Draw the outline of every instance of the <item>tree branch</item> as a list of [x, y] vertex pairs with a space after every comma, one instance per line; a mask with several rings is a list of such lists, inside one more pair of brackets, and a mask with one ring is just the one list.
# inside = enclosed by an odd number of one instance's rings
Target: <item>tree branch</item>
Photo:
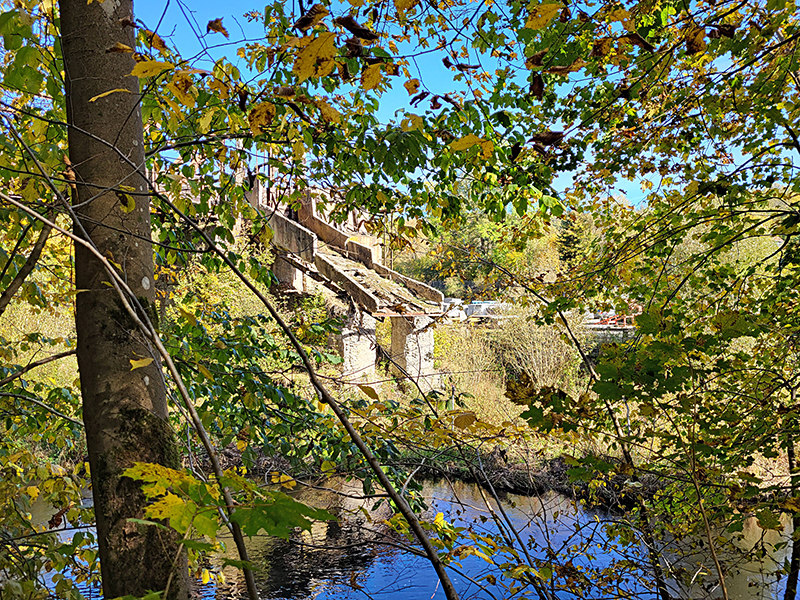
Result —
[[6, 290], [0, 296], [0, 315], [1, 317], [11, 300], [34, 268], [39, 259], [52, 228], [45, 224], [28, 258], [22, 267], [18, 272]]

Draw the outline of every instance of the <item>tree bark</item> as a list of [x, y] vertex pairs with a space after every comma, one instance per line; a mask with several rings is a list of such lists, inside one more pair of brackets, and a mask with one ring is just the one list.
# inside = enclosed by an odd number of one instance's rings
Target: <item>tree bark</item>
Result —
[[[188, 573], [174, 532], [130, 522], [129, 518], [142, 518], [145, 498], [134, 481], [120, 474], [135, 462], [155, 463], [175, 468], [180, 465], [174, 434], [169, 424], [161, 362], [122, 305], [102, 264], [86, 249], [76, 245], [75, 252], [77, 354], [94, 499], [104, 596], [110, 598], [164, 590], [169, 582], [169, 598], [182, 600], [188, 597]], [[78, 217], [75, 233], [91, 241], [119, 269], [144, 310], [151, 311], [154, 303], [153, 253], [150, 238], [150, 206], [145, 172], [143, 135], [138, 78], [130, 76], [135, 63], [131, 53], [107, 52], [116, 44], [135, 46], [133, 27], [122, 24], [122, 20], [133, 21], [133, 0], [59, 0], [65, 76], [69, 155], [77, 179], [73, 199]], [[149, 365], [132, 370], [132, 360], [153, 359]], [[103, 97], [97, 97], [112, 90], [120, 90]], [[134, 170], [122, 156], [137, 166]]]

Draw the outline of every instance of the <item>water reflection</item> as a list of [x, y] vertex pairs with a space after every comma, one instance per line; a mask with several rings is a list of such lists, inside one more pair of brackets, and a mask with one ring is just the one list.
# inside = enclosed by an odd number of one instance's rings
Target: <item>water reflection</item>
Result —
[[[568, 499], [553, 493], [530, 497], [511, 495], [503, 496], [504, 517], [478, 486], [456, 482], [452, 484], [428, 483], [423, 490], [430, 506], [428, 521], [440, 512], [452, 525], [462, 529], [462, 535], [486, 536], [502, 546], [506, 536], [513, 538], [508, 522], [517, 530], [537, 569], [554, 572], [548, 587], [553, 598], [634, 598], [644, 600], [657, 597], [644, 546], [634, 538], [633, 543], [624, 543], [607, 530], [614, 527], [616, 518], [606, 513], [585, 510]], [[256, 578], [261, 597], [266, 600], [401, 598], [409, 600], [436, 600], [445, 597], [429, 561], [388, 544], [407, 543], [381, 523], [388, 513], [371, 511], [371, 503], [317, 491], [304, 494], [301, 500], [336, 511], [343, 517], [339, 523], [320, 524], [289, 541], [260, 537], [250, 541], [251, 560], [257, 565]], [[780, 596], [783, 584], [773, 573], [784, 560], [789, 532], [763, 531], [751, 519], [735, 542], [741, 551], [724, 553], [727, 586], [731, 600], [764, 600]], [[716, 578], [702, 540], [692, 539], [696, 552], [689, 551], [687, 542], [666, 544], [658, 550], [664, 567], [672, 574], [667, 584], [674, 599], [720, 598]], [[473, 555], [460, 560], [452, 577], [462, 599], [538, 598], [537, 592], [523, 581], [504, 575], [502, 570]], [[210, 596], [244, 596], [243, 587], [232, 572], [232, 585], [205, 593]], [[514, 538], [519, 559], [508, 553], [495, 556], [495, 563], [506, 563], [507, 569], [526, 560]], [[744, 559], [757, 544], [763, 545], [762, 560]], [[355, 496], [359, 489], [337, 481], [338, 491]]]

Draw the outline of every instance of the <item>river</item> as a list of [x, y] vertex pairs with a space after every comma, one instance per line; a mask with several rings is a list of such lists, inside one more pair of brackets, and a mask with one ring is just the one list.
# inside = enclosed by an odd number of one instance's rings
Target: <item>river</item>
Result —
[[[619, 538], [613, 531], [630, 532], [620, 517], [601, 511], [587, 510], [555, 492], [537, 496], [504, 495], [501, 508], [487, 499], [482, 489], [474, 484], [427, 482], [422, 491], [429, 508], [426, 518], [433, 521], [438, 513], [464, 536], [480, 537], [485, 548], [514, 545], [514, 551], [499, 552], [492, 557], [494, 565], [479, 556], [462, 556], [453, 562], [452, 577], [462, 599], [519, 599], [540, 597], [522, 574], [517, 579], [504, 574], [516, 567], [520, 572], [529, 559], [551, 597], [563, 600], [578, 598], [656, 598], [651, 572], [641, 540]], [[389, 514], [386, 506], [374, 508], [374, 501], [355, 500], [361, 487], [341, 480], [330, 481], [331, 490], [308, 489], [300, 493], [301, 500], [341, 515], [337, 522], [316, 523], [310, 532], [300, 532], [289, 541], [258, 535], [247, 542], [261, 599], [266, 600], [384, 599], [437, 600], [445, 597], [429, 561], [397, 547], [407, 541], [382, 523]], [[780, 546], [791, 532], [762, 531], [751, 518], [735, 544], [745, 551], [760, 543], [765, 548], [759, 561], [745, 560], [737, 551], [724, 554], [726, 580], [731, 600], [764, 600], [782, 597], [783, 581], [771, 574], [785, 561], [790, 545]], [[721, 598], [702, 538], [662, 545], [658, 550], [662, 566], [670, 574], [667, 583], [673, 599]], [[226, 583], [213, 582], [197, 588], [203, 600], [244, 598], [245, 594], [241, 575], [232, 568], [225, 568]], [[88, 598], [99, 598], [98, 590], [83, 589]], [[455, 546], [462, 555], [468, 540], [461, 539]], [[42, 508], [41, 521], [46, 523], [48, 512]], [[520, 549], [519, 540], [524, 542], [528, 557]], [[698, 547], [694, 555], [686, 548]]]

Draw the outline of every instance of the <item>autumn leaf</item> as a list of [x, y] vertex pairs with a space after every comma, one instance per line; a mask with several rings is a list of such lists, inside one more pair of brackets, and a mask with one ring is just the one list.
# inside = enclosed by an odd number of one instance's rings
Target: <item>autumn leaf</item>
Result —
[[401, 122], [400, 126], [403, 131], [407, 131], [422, 130], [424, 123], [424, 119], [420, 116], [409, 112]]
[[394, 0], [394, 4], [397, 11], [399, 17], [403, 18], [406, 11], [410, 11], [417, 4], [417, 0]]
[[381, 64], [375, 64], [369, 66], [363, 71], [361, 79], [363, 90], [370, 90], [376, 88], [382, 80]]
[[354, 17], [350, 15], [347, 15], [333, 20], [334, 23], [341, 26], [355, 36], [366, 41], [376, 41], [379, 37], [376, 33], [364, 27], [356, 21]]
[[540, 4], [532, 3], [529, 7], [530, 12], [524, 28], [536, 30], [546, 27], [563, 9], [563, 5], [559, 4]]
[[174, 68], [174, 64], [169, 62], [150, 60], [139, 62], [135, 65], [130, 75], [141, 78], [152, 77], [159, 74], [164, 71]]
[[195, 103], [195, 96], [191, 93], [193, 85], [193, 82], [188, 71], [177, 71], [167, 86], [181, 103], [186, 106], [193, 107]]
[[267, 102], [261, 102], [251, 109], [248, 115], [248, 120], [251, 130], [254, 135], [260, 135], [273, 121], [276, 112], [274, 104]]
[[545, 49], [540, 51], [533, 54], [526, 59], [525, 64], [527, 68], [532, 69], [538, 66], [542, 66], [544, 57], [547, 53], [549, 49]]
[[688, 29], [686, 36], [686, 52], [688, 55], [692, 55], [703, 52], [706, 50], [707, 45], [705, 39], [705, 30], [702, 28], [696, 27], [692, 27]]
[[122, 88], [116, 88], [100, 94], [89, 99], [89, 102], [94, 102], [100, 99], [110, 95], [114, 93], [131, 93], [130, 90]]
[[162, 38], [156, 33], [145, 29], [143, 32], [146, 40], [150, 47], [154, 48], [160, 52], [166, 52], [168, 48], [166, 44]]
[[312, 27], [321, 21], [329, 12], [324, 5], [318, 3], [313, 5], [310, 9], [295, 22], [294, 27], [303, 31], [304, 31]]
[[546, 69], [547, 74], [548, 73], [559, 75], [565, 75], [574, 72], [578, 71], [585, 66], [585, 62], [580, 58], [578, 58], [571, 64], [567, 66], [554, 66]]
[[106, 50], [106, 53], [131, 53], [135, 50], [128, 45], [118, 42]]
[[530, 88], [530, 93], [540, 100], [543, 98], [544, 90], [544, 81], [541, 73], [536, 73], [533, 77]]
[[418, 79], [412, 79], [405, 82], [404, 86], [408, 93], [408, 94], [412, 96], [417, 93], [421, 83]]
[[315, 106], [320, 110], [320, 113], [325, 121], [332, 123], [339, 124], [341, 121], [341, 114], [326, 101], [321, 99], [314, 102]]
[[380, 400], [378, 393], [372, 387], [365, 385], [358, 385], [359, 389], [366, 395], [373, 400], [378, 401]]
[[494, 145], [493, 141], [489, 140], [483, 140], [480, 144], [482, 150], [482, 154], [483, 158], [488, 159], [492, 157], [494, 153]]
[[332, 59], [337, 55], [338, 51], [335, 45], [336, 34], [332, 32], [321, 32], [318, 36], [311, 41], [300, 53], [297, 57], [293, 67], [293, 71], [301, 83], [311, 77], [322, 77], [329, 74], [335, 68], [335, 61]]
[[460, 429], [464, 429], [476, 421], [478, 419], [474, 413], [462, 413], [454, 418], [453, 422], [454, 426]]
[[133, 187], [124, 185], [120, 185], [116, 191], [115, 189], [115, 194], [119, 200], [122, 212], [129, 213], [136, 209], [136, 205], [135, 199], [127, 192], [131, 192], [135, 191]]
[[211, 20], [207, 23], [207, 33], [212, 32], [218, 33], [222, 33], [226, 38], [229, 38], [229, 34], [227, 30], [222, 23], [222, 18], [219, 18]]
[[272, 483], [278, 484], [287, 489], [292, 489], [298, 484], [291, 476], [277, 472], [273, 472], [271, 478]]
[[452, 142], [450, 145], [451, 150], [457, 151], [461, 151], [466, 150], [477, 144], [481, 143], [483, 140], [477, 136], [473, 134], [469, 134], [457, 140]]
[[134, 370], [145, 367], [149, 365], [153, 362], [153, 358], [145, 358], [137, 360], [130, 359], [131, 371]]

